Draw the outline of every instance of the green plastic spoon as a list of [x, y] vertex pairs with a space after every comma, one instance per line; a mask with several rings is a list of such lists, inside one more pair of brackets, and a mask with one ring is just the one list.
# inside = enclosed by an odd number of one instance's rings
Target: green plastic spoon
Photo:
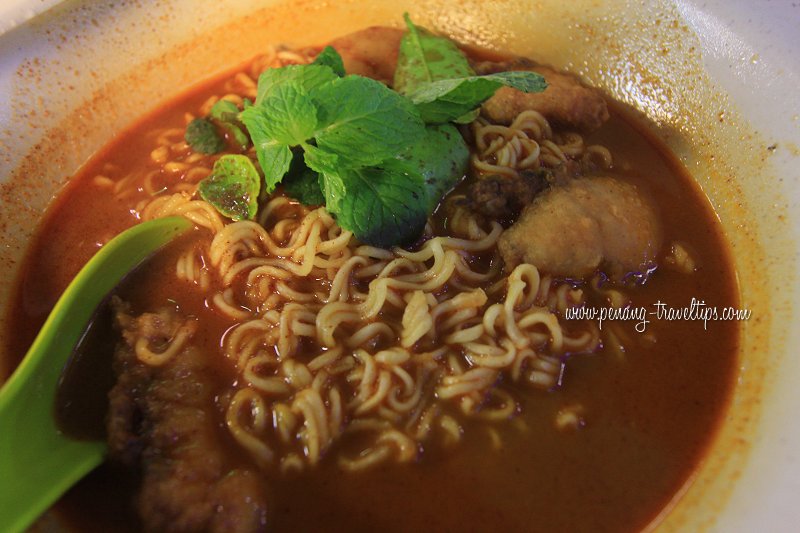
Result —
[[59, 299], [22, 362], [0, 391], [0, 531], [11, 533], [24, 530], [70, 487], [103, 461], [106, 447], [104, 442], [73, 440], [63, 435], [56, 426], [54, 414], [57, 385], [62, 371], [74, 348], [84, 333], [96, 309], [123, 277], [159, 248], [191, 227], [191, 223], [183, 217], [169, 217], [141, 223], [125, 231], [103, 246], [78, 274]]

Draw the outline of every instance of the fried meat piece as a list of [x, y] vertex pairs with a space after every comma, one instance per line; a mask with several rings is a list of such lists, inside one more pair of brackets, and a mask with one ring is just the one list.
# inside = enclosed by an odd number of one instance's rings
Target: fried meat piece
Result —
[[356, 74], [372, 78], [387, 83], [392, 82], [399, 52], [400, 41], [404, 33], [401, 29], [380, 26], [374, 26], [348, 34], [333, 40], [330, 45], [337, 50], [342, 57], [346, 73], [351, 74]]
[[482, 105], [481, 114], [492, 122], [509, 125], [521, 112], [528, 110], [536, 110], [551, 122], [584, 131], [591, 131], [600, 127], [609, 117], [606, 101], [597, 90], [583, 85], [572, 75], [560, 72], [548, 67], [537, 65], [527, 59], [521, 58], [505, 62], [483, 62], [475, 65], [476, 71], [481, 74], [518, 70], [534, 71], [542, 75], [548, 83], [547, 89], [540, 93], [527, 93], [508, 87], [501, 88], [488, 100]]
[[107, 426], [111, 458], [142, 470], [142, 484], [138, 502], [139, 513], [147, 531], [187, 532], [192, 531], [244, 532], [263, 531], [266, 526], [266, 487], [259, 474], [244, 467], [226, 452], [224, 440], [217, 423], [218, 413], [215, 401], [217, 379], [206, 355], [190, 346], [159, 367], [147, 366], [136, 359], [134, 345], [138, 339], [147, 338], [148, 342], [169, 336], [176, 328], [176, 321], [186, 320], [173, 309], [132, 317], [124, 305], [117, 303], [117, 321], [126, 340], [116, 351], [114, 365], [118, 380], [110, 395], [110, 410]]
[[524, 209], [518, 221], [501, 235], [498, 245], [501, 255], [509, 270], [521, 263], [529, 263], [550, 274], [574, 278], [583, 278], [600, 270], [619, 280], [629, 273], [642, 271], [655, 261], [661, 239], [660, 225], [655, 210], [635, 185], [610, 177], [593, 177], [573, 180], [563, 186], [552, 188], [538, 197]]

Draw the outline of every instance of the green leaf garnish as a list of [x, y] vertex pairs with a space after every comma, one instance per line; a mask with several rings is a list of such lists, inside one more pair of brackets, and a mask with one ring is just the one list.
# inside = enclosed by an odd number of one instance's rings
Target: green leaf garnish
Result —
[[240, 122], [238, 117], [239, 113], [238, 107], [232, 102], [225, 100], [218, 100], [212, 107], [209, 113], [209, 117], [219, 125], [227, 133], [238, 149], [242, 151], [246, 150], [250, 141], [243, 129], [244, 127]]
[[313, 145], [308, 144], [303, 146], [304, 152], [304, 160], [306, 165], [312, 169], [320, 173], [330, 173], [335, 172], [340, 165], [340, 160], [338, 155], [319, 148]]
[[393, 82], [394, 89], [403, 94], [407, 94], [416, 90], [423, 84], [444, 79], [469, 77], [475, 74], [463, 52], [448, 38], [435, 35], [423, 28], [416, 27], [406, 12], [404, 17], [408, 31], [401, 40], [398, 60]]
[[291, 65], [283, 67], [269, 69], [263, 72], [259, 77], [257, 88], [257, 97], [254, 105], [258, 106], [276, 87], [287, 84], [295, 86], [301, 93], [307, 94], [314, 89], [339, 77], [330, 66], [317, 64], [318, 65]]
[[270, 117], [258, 106], [254, 105], [245, 109], [240, 116], [248, 131], [253, 142], [259, 164], [263, 172], [266, 185], [266, 192], [270, 194], [281, 181], [288, 170], [292, 159], [292, 154], [289, 146], [273, 139], [270, 134], [269, 125]]
[[291, 150], [287, 145], [275, 144], [262, 145], [261, 149], [257, 151], [257, 155], [260, 165], [265, 176], [266, 190], [268, 193], [273, 191], [276, 185], [281, 182], [283, 178], [290, 166], [292, 158], [292, 154]]
[[388, 247], [398, 244], [405, 244], [419, 236], [425, 225], [428, 214], [425, 204], [425, 188], [422, 178], [411, 166], [400, 160], [392, 159], [384, 162], [378, 167], [358, 169], [343, 169], [339, 174], [346, 191], [337, 214], [337, 221], [345, 229], [352, 231], [360, 241], [373, 246]]
[[257, 211], [261, 177], [250, 159], [246, 155], [228, 154], [219, 158], [213, 167], [212, 174], [199, 183], [198, 188], [201, 197], [212, 205], [223, 215], [236, 221], [253, 219]]
[[454, 126], [447, 124], [435, 126], [428, 126], [422, 139], [397, 156], [400, 160], [404, 161], [418, 172], [422, 177], [426, 194], [426, 208], [428, 213], [432, 213], [438, 205], [442, 197], [454, 187], [467, 171], [469, 160], [469, 150], [462, 136]]
[[316, 172], [306, 167], [297, 175], [288, 174], [282, 183], [287, 195], [306, 205], [313, 206], [325, 204], [325, 198], [320, 183], [320, 175]]
[[[390, 246], [415, 239], [442, 198], [467, 171], [469, 152], [458, 130], [448, 123], [473, 121], [480, 105], [504, 84], [529, 92], [545, 88], [540, 75], [528, 72], [475, 76], [465, 56], [452, 41], [416, 27], [405, 15], [408, 32], [402, 40], [395, 79], [396, 92], [376, 80], [344, 73], [342, 58], [331, 46], [323, 49], [312, 64], [269, 69], [259, 77], [256, 100], [237, 114], [224, 103], [211, 115], [221, 125], [243, 123], [252, 140], [268, 194], [281, 182], [289, 195], [311, 206], [323, 203], [345, 229], [351, 230], [362, 242], [378, 246]], [[242, 180], [228, 180], [224, 188], [220, 182], [215, 205], [236, 196], [233, 184]], [[207, 194], [211, 189], [219, 178], [203, 186]]]
[[462, 78], [439, 80], [423, 84], [416, 90], [407, 96], [416, 104], [425, 123], [441, 123], [456, 121], [477, 108], [494, 94], [500, 87], [507, 86], [529, 93], [544, 91], [547, 85], [543, 77], [538, 73], [526, 71], [517, 71]]
[[250, 108], [241, 113], [244, 121], [251, 115], [259, 114], [266, 119], [261, 122], [261, 128], [266, 136], [277, 142], [291, 146], [299, 145], [315, 135], [318, 123], [317, 116], [317, 106], [307, 95], [299, 84], [289, 83], [284, 83], [274, 87], [267, 97], [262, 99], [257, 107]]
[[339, 174], [339, 168], [347, 166], [340, 164], [338, 156], [325, 151], [311, 145], [304, 146], [304, 161], [308, 167], [319, 173], [319, 179], [321, 190], [325, 198], [325, 203], [328, 210], [332, 213], [337, 213], [340, 209], [342, 200], [346, 193], [345, 185]]
[[[315, 163], [313, 153], [307, 165], [316, 171], [334, 173], [340, 165], [357, 168], [374, 165], [392, 157], [423, 136], [424, 126], [414, 105], [408, 100], [377, 81], [358, 76], [336, 77], [328, 67], [308, 65], [316, 74], [310, 77], [305, 75], [299, 66], [293, 66], [289, 72], [260, 78], [270, 85], [269, 90], [260, 91], [261, 96], [255, 105], [244, 110], [240, 116], [254, 142], [259, 162], [264, 172], [268, 192], [272, 191], [289, 169], [291, 146], [302, 146], [307, 152], [312, 145], [320, 153], [316, 156], [336, 160], [325, 165]], [[318, 74], [328, 72], [328, 82], [322, 82]]]
[[377, 81], [364, 77], [352, 75], [337, 79], [316, 89], [312, 95], [320, 110], [320, 128], [314, 135], [318, 148], [337, 154], [343, 162], [354, 167], [374, 165], [394, 155], [421, 137], [425, 128], [416, 110], [409, 100]]
[[196, 118], [187, 125], [184, 137], [189, 146], [196, 152], [207, 154], [214, 154], [223, 150], [225, 146], [223, 138], [218, 133], [213, 123], [205, 118]]
[[293, 158], [289, 170], [283, 179], [282, 184], [287, 195], [297, 200], [306, 205], [313, 206], [321, 205], [325, 204], [325, 198], [322, 191], [321, 180], [319, 173], [309, 168], [304, 161], [302, 150], [293, 150]]
[[312, 63], [314, 65], [322, 65], [330, 67], [339, 77], [345, 77], [345, 71], [342, 58], [334, 48], [330, 46], [326, 46], [317, 56]]
[[238, 120], [239, 108], [232, 102], [224, 99], [220, 99], [212, 106], [209, 112], [209, 117], [219, 122], [229, 122], [233, 123]]

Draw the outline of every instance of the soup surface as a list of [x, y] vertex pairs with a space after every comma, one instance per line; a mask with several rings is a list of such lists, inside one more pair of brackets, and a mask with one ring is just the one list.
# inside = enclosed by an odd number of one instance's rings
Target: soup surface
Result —
[[[358, 436], [332, 442], [315, 461], [303, 436], [270, 445], [283, 459], [297, 457], [298, 468], [259, 464], [259, 457], [230, 435], [224, 408], [212, 414], [229, 464], [261, 472], [266, 487], [267, 525], [274, 531], [474, 531], [636, 531], [653, 520], [688, 482], [715, 433], [729, 397], [735, 370], [738, 330], [735, 322], [672, 319], [654, 314], [660, 309], [690, 307], [693, 300], [716, 308], [737, 306], [734, 273], [714, 213], [693, 181], [668, 153], [612, 103], [608, 120], [592, 132], [581, 134], [584, 146], [603, 146], [613, 158], [607, 163], [584, 163], [570, 180], [602, 175], [633, 186], [653, 200], [660, 224], [661, 240], [653, 271], [637, 278], [613, 279], [597, 274], [578, 279], [541, 274], [554, 290], [577, 291], [573, 304], [598, 309], [614, 305], [646, 310], [649, 323], [639, 332], [636, 321], [567, 320], [564, 308], [550, 306], [566, 335], [589, 335], [574, 349], [554, 350], [551, 339], [544, 341], [545, 362], [556, 361], [551, 382], [531, 387], [521, 385], [504, 373], [495, 378], [514, 401], [508, 412], [487, 395], [477, 407], [443, 403], [436, 415], [445, 429], [452, 420], [455, 437], [416, 441], [412, 460], [382, 460], [365, 469], [350, 467], [378, 448], [362, 446]], [[181, 94], [140, 120], [101, 150], [65, 187], [47, 213], [31, 249], [19, 285], [10, 330], [2, 335], [11, 353], [22, 356], [62, 290], [90, 256], [112, 236], [138, 222], [154, 198], [194, 191], [199, 180], [207, 176], [216, 157], [195, 154], [182, 140], [188, 121], [202, 115], [221, 96], [238, 103], [253, 92], [256, 75], [265, 68], [309, 61], [308, 54], [280, 50]], [[200, 276], [187, 280], [176, 274], [176, 266], [188, 253], [208, 261], [210, 234], [202, 228], [174, 243], [129, 278], [118, 293], [135, 316], [168, 307], [196, 320], [191, 345], [211, 356], [215, 401], [228, 405], [243, 380], [226, 352], [230, 334], [241, 321], [211, 296], [215, 289], [224, 294], [219, 277], [212, 277], [204, 289]], [[89, 476], [64, 497], [57, 508], [82, 530], [140, 530], [143, 526], [134, 503], [142, 475], [110, 462]], [[452, 191], [432, 217], [429, 236], [458, 234], [456, 215], [475, 183], [486, 176], [474, 162], [463, 182]], [[79, 384], [90, 380], [106, 391], [114, 381], [106, 363], [119, 335], [97, 341], [99, 356], [76, 372]], [[60, 413], [71, 431], [96, 432], [99, 428], [86, 420], [85, 389], [79, 394], [67, 392]], [[499, 300], [488, 287], [503, 275], [495, 247], [469, 257], [476, 271], [496, 276], [483, 284], [491, 304]], [[481, 128], [493, 125], [486, 121], [461, 128], [473, 154], [481, 154], [476, 140]], [[331, 285], [320, 277], [291, 287], [301, 291]], [[554, 123], [552, 139], [565, 144], [569, 129]], [[290, 202], [287, 218], [308, 216], [309, 210]], [[385, 310], [377, 320], [400, 324], [402, 316]], [[318, 346], [313, 343], [297, 347], [297, 358], [308, 357]], [[280, 188], [261, 207], [286, 197]], [[495, 420], [480, 413], [506, 412]], [[474, 315], [463, 320], [466, 325], [477, 325]], [[417, 344], [412, 353], [434, 348]], [[386, 346], [375, 340], [373, 354]], [[409, 249], [422, 250], [424, 238]], [[441, 338], [432, 340], [437, 346], [448, 344]], [[436, 297], [455, 289], [449, 284]]]

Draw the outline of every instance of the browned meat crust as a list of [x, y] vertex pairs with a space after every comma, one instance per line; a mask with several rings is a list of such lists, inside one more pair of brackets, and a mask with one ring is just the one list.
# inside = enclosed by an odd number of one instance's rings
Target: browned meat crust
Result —
[[474, 211], [491, 219], [502, 221], [511, 221], [515, 220], [523, 208], [550, 185], [553, 180], [552, 174], [544, 170], [537, 171], [522, 171], [517, 178], [495, 175], [488, 176], [477, 180], [470, 186], [467, 194], [469, 207]]
[[148, 367], [137, 360], [132, 347], [136, 339], [143, 337], [154, 339], [163, 338], [176, 329], [175, 322], [185, 320], [173, 309], [131, 317], [123, 305], [118, 304], [117, 320], [127, 341], [116, 351], [114, 365], [118, 380], [110, 395], [110, 411], [107, 427], [111, 457], [131, 466], [142, 468], [142, 485], [138, 503], [139, 512], [147, 531], [187, 532], [192, 531], [247, 532], [264, 530], [266, 525], [266, 488], [258, 474], [232, 464], [224, 449], [225, 444], [216, 423], [215, 379], [205, 355], [193, 348], [187, 348], [161, 367]]
[[652, 205], [634, 185], [609, 177], [594, 177], [573, 180], [563, 186], [553, 188], [541, 195], [524, 209], [518, 221], [501, 235], [498, 247], [508, 270], [521, 263], [529, 263], [550, 274], [582, 279], [599, 269], [619, 279], [631, 272], [643, 271], [654, 261], [660, 246], [661, 236], [660, 224]]
[[381, 26], [374, 26], [345, 35], [332, 41], [330, 45], [336, 49], [342, 57], [346, 72], [350, 74], [358, 74], [388, 83], [392, 82], [399, 52], [400, 41], [405, 32], [399, 29]]
[[556, 71], [548, 67], [536, 65], [525, 57], [505, 62], [483, 62], [473, 65], [478, 74], [486, 74], [512, 70], [525, 70], [537, 72], [543, 76], [548, 84], [548, 88], [540, 93], [527, 94], [515, 89], [504, 87], [500, 89], [487, 101], [483, 104], [481, 112], [490, 121], [502, 124], [510, 124], [522, 112], [528, 110], [536, 110], [552, 122], [585, 131], [591, 131], [600, 127], [609, 117], [606, 101], [597, 90], [583, 86], [574, 76]]

